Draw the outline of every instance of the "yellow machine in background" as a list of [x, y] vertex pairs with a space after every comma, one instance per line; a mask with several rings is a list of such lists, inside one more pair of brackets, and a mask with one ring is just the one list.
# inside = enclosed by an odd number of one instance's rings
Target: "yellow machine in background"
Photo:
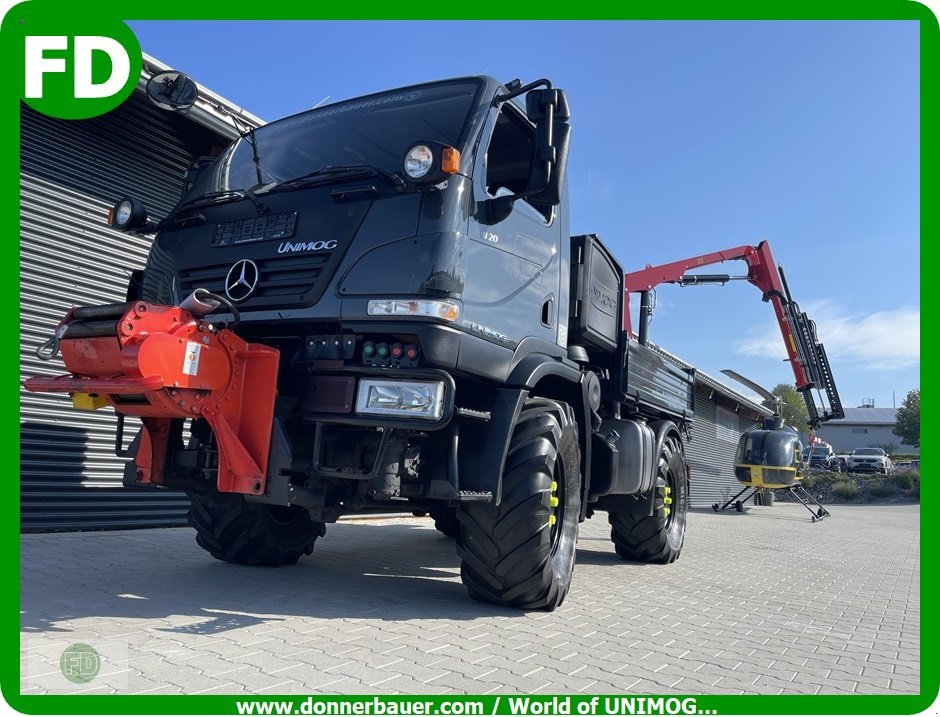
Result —
[[748, 499], [760, 500], [765, 505], [773, 505], [773, 490], [785, 489], [812, 514], [813, 523], [826, 517], [831, 513], [801, 486], [803, 467], [803, 448], [797, 431], [784, 423], [783, 419], [779, 414], [779, 399], [762, 387], [731, 370], [723, 370], [725, 374], [745, 384], [764, 398], [774, 407], [775, 415], [764, 420], [762, 428], [748, 431], [742, 435], [737, 448], [734, 467], [735, 477], [745, 487], [723, 505], [716, 503], [711, 507], [717, 512], [733, 506], [742, 513]]

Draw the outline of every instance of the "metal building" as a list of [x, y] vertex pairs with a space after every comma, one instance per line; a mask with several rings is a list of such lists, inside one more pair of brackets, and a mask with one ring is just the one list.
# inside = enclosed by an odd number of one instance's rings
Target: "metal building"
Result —
[[[258, 126], [261, 121], [210, 92], [203, 91], [199, 103], [185, 115], [160, 110], [148, 101], [142, 89], [152, 74], [169, 68], [148, 57], [137, 90], [118, 109], [93, 119], [77, 121], [56, 120], [21, 105], [21, 380], [30, 375], [66, 373], [61, 360], [39, 361], [34, 349], [49, 337], [56, 324], [72, 305], [109, 303], [124, 300], [130, 270], [142, 267], [149, 251], [148, 240], [111, 230], [107, 225], [107, 212], [125, 192], [142, 199], [154, 216], [165, 216], [180, 196], [185, 169], [198, 157], [217, 154], [237, 133], [230, 116], [236, 115], [245, 126]], [[181, 492], [121, 487], [124, 461], [114, 455], [115, 418], [112, 410], [82, 413], [72, 410], [68, 397], [21, 392], [21, 530], [139, 527], [184, 524], [188, 502]], [[137, 432], [137, 424], [127, 421], [128, 438]]]
[[[690, 503], [692, 507], [708, 507], [716, 502], [723, 503], [740, 490], [742, 486], [734, 476], [734, 457], [740, 437], [745, 431], [759, 426], [763, 419], [773, 414], [766, 407], [747, 398], [734, 389], [700, 370], [695, 370], [695, 417], [692, 424], [690, 439], [686, 443], [686, 454], [691, 473]], [[692, 365], [656, 346], [656, 350], [681, 367], [689, 369]]]
[[856, 408], [845, 407], [845, 418], [828, 422], [816, 431], [817, 436], [831, 444], [837, 453], [850, 453], [857, 448], [872, 447], [893, 447], [891, 453], [902, 453], [919, 455], [919, 447], [906, 444], [893, 431], [897, 421], [897, 408], [878, 408], [865, 406]]

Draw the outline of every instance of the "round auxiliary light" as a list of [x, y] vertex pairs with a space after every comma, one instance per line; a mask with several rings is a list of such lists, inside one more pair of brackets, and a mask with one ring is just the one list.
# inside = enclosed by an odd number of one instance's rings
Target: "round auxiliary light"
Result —
[[147, 211], [143, 204], [139, 201], [131, 197], [124, 197], [115, 204], [109, 212], [108, 217], [108, 223], [112, 228], [124, 231], [144, 227], [147, 223]]
[[125, 226], [130, 221], [133, 209], [130, 200], [123, 200], [117, 206], [115, 212], [115, 223], [120, 226]]
[[419, 179], [428, 174], [433, 164], [434, 158], [432, 150], [426, 145], [420, 144], [411, 148], [407, 153], [404, 160], [404, 171], [411, 179]]

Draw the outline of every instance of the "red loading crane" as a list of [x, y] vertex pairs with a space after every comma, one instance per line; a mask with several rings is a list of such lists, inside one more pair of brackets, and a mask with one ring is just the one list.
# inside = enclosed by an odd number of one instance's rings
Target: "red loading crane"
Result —
[[[630, 308], [630, 293], [640, 293], [640, 306], [638, 342], [646, 345], [651, 311], [650, 291], [660, 284], [669, 283], [683, 285], [714, 284], [722, 285], [733, 280], [746, 280], [761, 291], [763, 300], [771, 303], [786, 347], [787, 357], [794, 375], [796, 388], [802, 395], [807, 407], [811, 431], [825, 421], [843, 418], [844, 413], [823, 344], [817, 338], [815, 325], [791, 298], [782, 266], [776, 265], [768, 242], [764, 241], [757, 246], [746, 245], [709, 253], [657, 266], [647, 265], [644, 269], [625, 274], [623, 329], [633, 336]], [[749, 269], [747, 275], [737, 276], [726, 274], [689, 274], [688, 271], [732, 260], [743, 260]], [[817, 402], [814, 391], [826, 395], [826, 401]]]

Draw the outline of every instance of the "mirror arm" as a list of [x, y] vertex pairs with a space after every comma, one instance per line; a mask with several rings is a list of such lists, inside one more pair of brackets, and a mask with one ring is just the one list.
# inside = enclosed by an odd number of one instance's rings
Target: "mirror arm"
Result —
[[526, 93], [537, 87], [544, 86], [551, 91], [552, 85], [549, 79], [543, 78], [509, 92], [494, 96], [493, 105], [497, 106], [516, 97]]

